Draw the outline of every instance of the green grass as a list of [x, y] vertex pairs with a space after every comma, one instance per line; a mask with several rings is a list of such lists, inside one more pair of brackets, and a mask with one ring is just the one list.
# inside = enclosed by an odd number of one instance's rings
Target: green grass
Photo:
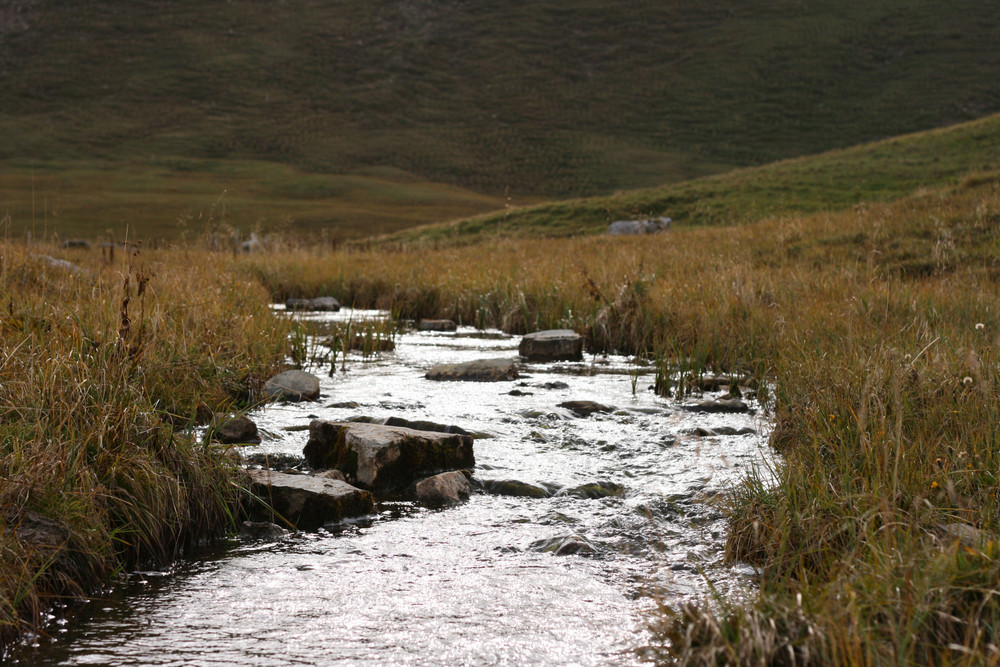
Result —
[[[969, 120], [1000, 110], [996, 84], [1000, 53], [994, 46], [1000, 19], [987, 2], [779, 0], [751, 6], [727, 0], [669, 2], [539, 2], [413, 3], [355, 0], [333, 4], [313, 0], [273, 3], [178, 0], [166, 8], [152, 1], [15, 3], [0, 13], [1, 171], [18, 179], [0, 192], [0, 206], [22, 230], [44, 218], [44, 199], [50, 199], [68, 230], [90, 237], [134, 219], [137, 236], [163, 235], [188, 212], [196, 218], [227, 189], [239, 227], [279, 225], [289, 218], [306, 228], [331, 227], [333, 236], [383, 232], [414, 223], [444, 220], [545, 197], [583, 196], [679, 181]], [[253, 174], [260, 190], [212, 174], [232, 163], [289, 165], [314, 186], [270, 189], [271, 166]], [[32, 169], [41, 173], [48, 164], [64, 168], [64, 179], [36, 197], [33, 217], [26, 205]], [[161, 168], [198, 178], [198, 202], [169, 198], [170, 182]], [[149, 201], [134, 191], [98, 179], [109, 175], [150, 177]], [[369, 170], [390, 168], [426, 185], [413, 192]], [[359, 188], [358, 201], [341, 195], [347, 185], [325, 173], [377, 179]], [[109, 214], [103, 218], [75, 193], [76, 186], [106, 197]], [[431, 182], [457, 186], [460, 191], [439, 191]], [[481, 201], [467, 191], [491, 194]]]
[[659, 187], [621, 192], [608, 196], [558, 202], [488, 214], [466, 220], [407, 229], [379, 241], [391, 244], [442, 244], [474, 242], [484, 237], [563, 236], [604, 233], [610, 221], [663, 215], [671, 217], [677, 225], [721, 225], [754, 222], [770, 216], [844, 209], [863, 202], [883, 202], [902, 197], [922, 188], [935, 188], [960, 182], [969, 172], [987, 172], [1000, 169], [1000, 114], [947, 128], [912, 134], [883, 141]]

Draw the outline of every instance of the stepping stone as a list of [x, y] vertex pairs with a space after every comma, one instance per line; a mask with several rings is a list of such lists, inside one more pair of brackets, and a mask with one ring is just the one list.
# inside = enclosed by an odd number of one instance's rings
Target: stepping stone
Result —
[[464, 381], [487, 382], [507, 381], [517, 379], [518, 375], [515, 361], [511, 359], [485, 359], [456, 364], [445, 364], [434, 366], [425, 375], [426, 379], [438, 381]]
[[[367, 515], [374, 513], [374, 500], [372, 494], [342, 481], [305, 475], [295, 475], [263, 470], [248, 470], [252, 480], [251, 491], [266, 502], [278, 515], [297, 527], [308, 530], [349, 518]], [[264, 515], [269, 514], [264, 507], [258, 507], [255, 514]]]
[[522, 337], [519, 346], [519, 354], [530, 361], [551, 361], [566, 360], [575, 361], [582, 360], [583, 338], [572, 330], [564, 329], [562, 330], [548, 330], [531, 333]]
[[575, 414], [580, 417], [587, 417], [597, 412], [608, 413], [613, 412], [615, 408], [597, 403], [592, 401], [569, 401], [558, 404], [558, 407], [566, 408]]
[[749, 406], [741, 400], [737, 399], [718, 399], [704, 401], [694, 404], [682, 406], [684, 410], [691, 412], [708, 413], [745, 413], [749, 411]]
[[474, 468], [473, 437], [467, 435], [422, 431], [406, 428], [363, 423], [351, 423], [314, 420], [310, 425], [310, 437], [304, 449], [306, 460], [314, 469], [339, 469], [354, 483], [379, 493], [401, 492], [418, 480], [445, 471]]

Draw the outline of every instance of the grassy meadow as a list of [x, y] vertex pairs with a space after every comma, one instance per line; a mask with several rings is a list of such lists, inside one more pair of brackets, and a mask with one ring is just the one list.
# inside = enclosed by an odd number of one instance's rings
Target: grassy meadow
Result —
[[[272, 300], [331, 294], [350, 306], [389, 309], [399, 318], [439, 317], [515, 333], [550, 327], [571, 327], [585, 335], [590, 352], [614, 350], [657, 360], [662, 389], [680, 374], [726, 371], [751, 374], [762, 384], [776, 427], [771, 442], [784, 457], [777, 469], [752, 472], [720, 502], [730, 519], [727, 555], [760, 568], [760, 595], [750, 601], [716, 600], [664, 611], [656, 626], [664, 661], [698, 664], [976, 664], [999, 660], [1000, 608], [995, 585], [1000, 568], [998, 427], [1000, 308], [995, 295], [1000, 276], [1000, 177], [986, 152], [997, 119], [987, 120], [931, 135], [928, 149], [913, 138], [737, 174], [725, 189], [714, 178], [687, 186], [719, 191], [712, 225], [682, 224], [654, 238], [521, 238], [483, 233], [478, 242], [331, 246], [289, 239], [264, 252], [246, 255], [207, 250], [203, 242], [105, 255], [97, 249], [69, 249], [11, 238], [0, 244], [0, 395], [5, 406], [0, 421], [0, 633], [7, 642], [35, 625], [53, 603], [82, 596], [139, 561], [164, 561], [233, 526], [241, 485], [240, 470], [224, 451], [192, 440], [184, 430], [210, 412], [254, 406], [262, 380], [283, 366], [300, 337], [267, 307]], [[885, 183], [851, 197], [821, 206], [821, 182], [884, 170]], [[776, 186], [789, 180], [786, 205], [745, 209], [754, 182]], [[49, 265], [42, 254], [70, 260], [80, 271]], [[798, 190], [791, 173], [812, 174], [812, 183]], [[941, 170], [917, 178], [930, 155]], [[959, 176], [963, 150], [973, 171]]]

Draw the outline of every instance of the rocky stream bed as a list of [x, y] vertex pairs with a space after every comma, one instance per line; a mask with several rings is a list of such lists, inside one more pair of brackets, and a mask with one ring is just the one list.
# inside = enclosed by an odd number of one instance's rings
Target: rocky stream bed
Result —
[[[650, 391], [653, 370], [620, 357], [584, 357], [582, 361], [531, 361], [518, 357], [519, 337], [461, 327], [454, 331], [412, 331], [399, 336], [394, 350], [366, 360], [354, 354], [330, 378], [322, 369], [319, 400], [274, 403], [249, 415], [260, 428], [261, 444], [244, 448], [247, 455], [295, 463], [310, 439], [310, 423], [392, 419], [453, 425], [474, 435], [469, 500], [436, 508], [384, 493], [372, 512], [308, 531], [244, 535], [166, 572], [136, 572], [111, 595], [80, 608], [71, 621], [57, 620], [49, 633], [13, 656], [13, 663], [29, 665], [108, 665], [473, 664], [617, 665], [641, 663], [652, 640], [648, 625], [658, 606], [706, 596], [711, 588], [735, 596], [753, 586], [753, 569], [722, 563], [725, 520], [711, 501], [750, 467], [768, 461], [767, 422], [753, 399], [745, 399], [749, 412], [725, 409], [726, 387], [682, 399], [661, 398]], [[517, 378], [489, 382], [437, 381], [425, 377], [434, 366], [486, 359], [517, 359]], [[380, 314], [344, 311], [296, 315], [316, 320], [376, 317]]]

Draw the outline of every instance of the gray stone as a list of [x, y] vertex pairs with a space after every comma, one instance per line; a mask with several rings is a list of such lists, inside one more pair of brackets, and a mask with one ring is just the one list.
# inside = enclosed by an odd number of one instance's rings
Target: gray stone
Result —
[[704, 401], [694, 404], [683, 406], [683, 409], [691, 412], [710, 413], [745, 413], [749, 411], [749, 407], [742, 400], [736, 399], [718, 399]]
[[443, 364], [435, 366], [428, 371], [425, 376], [427, 379], [439, 381], [464, 381], [487, 382], [505, 381], [517, 379], [518, 375], [515, 361], [511, 359], [486, 359], [456, 364]]
[[273, 523], [265, 521], [258, 521], [258, 522], [246, 520], [242, 522], [240, 530], [240, 536], [250, 539], [258, 540], [273, 541], [281, 538], [287, 535], [289, 531]]
[[319, 378], [309, 373], [298, 370], [290, 370], [277, 375], [267, 381], [264, 386], [263, 392], [266, 397], [273, 400], [283, 400], [294, 402], [317, 399], [319, 395]]
[[558, 407], [564, 407], [580, 417], [587, 417], [597, 412], [608, 413], [613, 412], [615, 408], [591, 401], [569, 401], [558, 404]]
[[[252, 480], [251, 490], [255, 495], [264, 500], [273, 511], [289, 523], [303, 529], [312, 529], [348, 518], [367, 515], [374, 512], [374, 500], [371, 493], [341, 481], [303, 475], [295, 475], [263, 470], [248, 470]], [[265, 516], [270, 513], [261, 506], [256, 514]]]
[[355, 483], [380, 493], [400, 492], [419, 479], [445, 471], [474, 468], [473, 437], [466, 435], [422, 431], [406, 428], [363, 423], [350, 423], [315, 420], [310, 425], [310, 437], [304, 450], [307, 462], [315, 468], [331, 468], [339, 470]]
[[471, 491], [471, 487], [468, 478], [461, 472], [453, 471], [439, 474], [421, 481], [416, 486], [416, 494], [419, 501], [428, 505], [437, 506], [457, 504], [468, 499]]
[[519, 355], [531, 361], [552, 361], [567, 360], [574, 361], [582, 359], [583, 339], [580, 335], [570, 329], [533, 332], [523, 336], [519, 345]]
[[620, 497], [624, 495], [624, 487], [616, 483], [607, 481], [599, 481], [561, 490], [558, 495], [567, 495], [585, 499], [596, 499], [608, 497]]
[[938, 525], [938, 529], [945, 539], [952, 542], [957, 541], [965, 546], [972, 547], [978, 547], [983, 545], [985, 541], [983, 532], [970, 524], [957, 522]]
[[286, 310], [326, 312], [336, 312], [341, 309], [341, 305], [333, 296], [325, 296], [310, 299], [292, 298], [287, 299], [285, 303]]
[[401, 417], [393, 416], [381, 418], [374, 418], [373, 417], [355, 417], [345, 420], [354, 423], [366, 423], [407, 428], [415, 430], [424, 431], [465, 435], [474, 435], [459, 426], [451, 425], [446, 425], [424, 420], [409, 420]]
[[518, 497], [543, 498], [548, 498], [553, 494], [544, 487], [516, 480], [485, 480], [481, 482], [484, 491], [489, 494], [494, 495]]
[[641, 235], [658, 233], [665, 230], [669, 229], [673, 219], [666, 217], [660, 217], [637, 220], [623, 220], [610, 223], [608, 230], [608, 235]]
[[259, 444], [261, 440], [257, 425], [244, 415], [233, 416], [229, 415], [224, 416], [220, 415], [215, 417], [209, 427], [208, 434], [209, 439], [225, 444]]
[[82, 268], [66, 260], [54, 258], [48, 255], [41, 254], [34, 256], [43, 261], [53, 268], [63, 270], [76, 275], [87, 275], [89, 272]]
[[535, 541], [529, 546], [529, 550], [544, 553], [551, 553], [557, 555], [569, 555], [573, 554], [586, 555], [593, 555], [598, 553], [597, 547], [583, 536], [577, 535], [566, 535]]
[[457, 325], [454, 321], [445, 319], [439, 319], [435, 320], [431, 319], [421, 319], [418, 324], [418, 330], [423, 331], [452, 332], [457, 331]]

